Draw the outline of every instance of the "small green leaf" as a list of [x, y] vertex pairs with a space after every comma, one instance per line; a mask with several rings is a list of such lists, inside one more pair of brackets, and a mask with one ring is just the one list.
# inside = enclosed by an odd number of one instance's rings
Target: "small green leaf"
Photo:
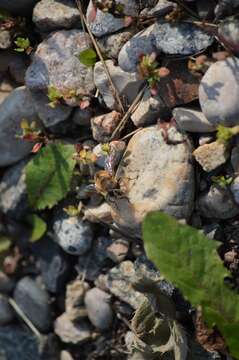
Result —
[[39, 210], [47, 208], [51, 208], [58, 202], [66, 196], [69, 190], [72, 176], [75, 165], [75, 160], [72, 158], [75, 151], [74, 145], [50, 144], [40, 150], [28, 164], [26, 168], [26, 180], [28, 199], [31, 207]]
[[23, 52], [27, 50], [30, 46], [30, 40], [28, 38], [18, 37], [14, 42], [17, 46], [16, 50], [15, 48], [14, 50], [18, 52]]
[[42, 220], [42, 218], [35, 214], [32, 214], [27, 217], [28, 224], [29, 222], [30, 226], [31, 224], [32, 230], [30, 241], [33, 242], [39, 240], [45, 233], [47, 229], [47, 225], [46, 225], [45, 221]]
[[91, 48], [83, 51], [79, 54], [79, 59], [82, 64], [88, 67], [94, 66], [97, 60], [97, 56], [96, 52], [92, 49]]
[[143, 230], [143, 236], [147, 255], [158, 267], [163, 275], [176, 286], [180, 289], [186, 298], [196, 307], [201, 306], [205, 320], [211, 328], [215, 323], [226, 341], [232, 355], [239, 360], [239, 343], [238, 339], [239, 329], [239, 298], [238, 294], [229, 289], [224, 283], [225, 276], [230, 276], [230, 274], [224, 266], [217, 253], [218, 243], [209, 239], [197, 230], [189, 226], [180, 224], [172, 217], [163, 213], [157, 212], [148, 215], [144, 221]]

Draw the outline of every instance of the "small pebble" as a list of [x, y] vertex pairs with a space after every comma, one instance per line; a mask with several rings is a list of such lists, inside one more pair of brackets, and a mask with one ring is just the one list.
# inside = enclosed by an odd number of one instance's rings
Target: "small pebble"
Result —
[[106, 330], [110, 328], [113, 320], [113, 312], [110, 304], [110, 300], [111, 296], [105, 292], [95, 287], [88, 291], [87, 292], [85, 298], [85, 305], [88, 312], [88, 316], [92, 324], [97, 328], [101, 330]]
[[209, 144], [205, 144], [200, 146], [195, 150], [194, 150], [193, 154], [196, 160], [202, 167], [206, 172], [209, 172], [215, 169], [226, 162], [229, 156], [226, 145], [224, 143], [220, 143], [216, 141]]

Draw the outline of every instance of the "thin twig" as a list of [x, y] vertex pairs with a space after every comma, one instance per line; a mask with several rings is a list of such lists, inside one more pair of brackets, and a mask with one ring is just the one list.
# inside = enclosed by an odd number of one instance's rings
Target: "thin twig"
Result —
[[123, 104], [121, 100], [117, 89], [113, 82], [107, 66], [104, 59], [102, 55], [99, 47], [95, 39], [87, 22], [87, 20], [83, 12], [80, 0], [76, 0], [76, 4], [80, 13], [81, 18], [85, 25], [91, 39], [96, 51], [98, 56], [102, 63], [109, 81], [111, 89], [113, 93], [113, 95], [117, 102], [119, 107], [119, 109], [123, 114], [125, 111]]
[[14, 300], [15, 299], [9, 298], [8, 300], [10, 304], [13, 308], [15, 311], [21, 318], [31, 330], [39, 339], [41, 342], [43, 339], [43, 337], [41, 333], [40, 333], [29, 319], [20, 308]]
[[175, 0], [178, 5], [182, 8], [190, 15], [195, 18], [199, 20], [201, 20], [201, 18], [182, 1], [180, 0]]
[[110, 140], [112, 140], [117, 137], [118, 134], [120, 134], [124, 127], [127, 121], [135, 110], [142, 98], [147, 87], [147, 85], [145, 85], [138, 94], [129, 108], [116, 128], [112, 134]]

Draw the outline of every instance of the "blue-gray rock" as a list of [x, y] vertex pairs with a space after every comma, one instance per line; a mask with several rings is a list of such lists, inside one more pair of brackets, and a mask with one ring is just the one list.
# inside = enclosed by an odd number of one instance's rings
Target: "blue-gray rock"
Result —
[[[93, 70], [89, 67], [87, 67], [80, 62], [78, 55], [83, 51], [91, 47], [91, 42], [89, 36], [80, 30], [62, 30], [51, 33], [43, 42], [39, 44], [33, 58], [32, 64], [31, 64], [26, 73], [26, 85], [32, 90], [37, 91], [41, 90], [47, 93], [49, 85], [55, 88], [62, 94], [68, 95], [64, 102], [71, 106], [79, 106], [79, 96], [93, 93], [95, 87], [93, 81]], [[71, 91], [73, 95], [69, 96], [69, 91]]]
[[33, 100], [33, 104], [39, 118], [42, 122], [44, 126], [48, 128], [58, 124], [66, 120], [70, 117], [72, 110], [72, 108], [66, 105], [62, 104], [56, 104], [56, 106], [52, 108], [49, 104], [50, 100], [48, 98], [45, 94], [39, 91], [35, 92], [36, 91], [31, 91], [31, 95]]
[[52, 293], [61, 293], [64, 289], [67, 281], [71, 273], [72, 269], [70, 260], [60, 247], [59, 245], [55, 243], [50, 237], [45, 237], [33, 244], [33, 252], [38, 260], [39, 262], [39, 267], [41, 272], [42, 278], [47, 290]]
[[78, 217], [70, 217], [65, 213], [61, 213], [55, 217], [53, 226], [56, 242], [61, 246], [63, 250], [70, 254], [75, 255], [81, 255], [86, 253], [90, 249], [93, 239], [94, 234], [93, 233], [92, 225], [88, 221], [84, 221]]
[[40, 354], [38, 350], [38, 342], [35, 336], [31, 332], [19, 325], [12, 324], [14, 325], [0, 326], [0, 354], [3, 355], [3, 359], [6, 360], [10, 359], [13, 360], [41, 360]]
[[118, 59], [118, 63], [122, 70], [129, 72], [134, 72], [137, 70], [137, 66], [140, 60], [140, 56], [143, 55], [150, 54], [156, 50], [155, 43], [155, 38], [153, 33], [154, 25], [151, 26], [144, 30], [143, 30], [132, 37], [122, 48], [119, 54]]
[[14, 291], [14, 299], [17, 304], [23, 312], [35, 326], [39, 331], [44, 333], [49, 331], [51, 326], [51, 311], [49, 303], [49, 297], [46, 291], [32, 279], [29, 277], [24, 277], [18, 282]]
[[5, 172], [3, 177], [0, 183], [0, 191], [1, 195], [0, 200], [0, 210], [6, 215], [15, 219], [21, 219], [26, 213], [28, 209], [27, 194], [26, 190], [25, 175], [25, 170], [27, 161], [23, 160], [21, 162], [11, 167]]
[[213, 41], [213, 37], [209, 35], [205, 32], [197, 27], [191, 24], [183, 23], [155, 23], [153, 32], [155, 40], [155, 45], [158, 51], [161, 51], [166, 54], [173, 54], [188, 55], [196, 53], [211, 45]]
[[32, 143], [16, 138], [16, 136], [22, 133], [20, 126], [22, 119], [27, 119], [29, 122], [39, 120], [34, 107], [31, 96], [25, 87], [19, 87], [13, 91], [4, 101], [0, 106], [0, 166], [7, 166], [13, 164], [22, 159], [31, 152], [33, 145]]
[[21, 15], [25, 16], [30, 15], [34, 6], [37, 2], [39, 0], [19, 0], [16, 2], [15, 0], [14, 2], [11, 0], [1, 0], [1, 9], [3, 9], [17, 15]]
[[75, 2], [72, 0], [41, 0], [35, 5], [33, 12], [33, 16], [32, 20], [40, 31], [44, 32], [48, 32], [56, 30], [64, 29], [77, 28], [81, 27], [81, 23], [80, 14]]
[[199, 88], [199, 99], [202, 110], [207, 119], [215, 128], [217, 125], [232, 126], [239, 124], [239, 100], [238, 102], [239, 94], [239, 60], [235, 57], [231, 57], [222, 61], [218, 61], [212, 65], [210, 67], [202, 78]]
[[[87, 11], [87, 18], [90, 28], [92, 32], [96, 37], [100, 37], [104, 35], [113, 33], [127, 26], [127, 24], [124, 17], [116, 17], [112, 15], [112, 14], [108, 12], [104, 12], [98, 9], [95, 9], [91, 0], [88, 6]], [[137, 16], [139, 11], [139, 6], [136, 0], [116, 0], [116, 3], [123, 5], [123, 11], [124, 15], [133, 16]]]
[[86, 294], [84, 300], [87, 312], [88, 312], [88, 316], [92, 324], [97, 328], [101, 330], [106, 330], [110, 328], [112, 324], [113, 318], [113, 312], [110, 303], [111, 296], [97, 287], [90, 289]]
[[82, 126], [90, 127], [90, 122], [92, 115], [92, 111], [90, 108], [82, 109], [78, 108], [76, 108], [72, 116], [72, 121], [76, 124]]
[[0, 326], [5, 325], [6, 325], [12, 322], [15, 316], [13, 309], [9, 303], [7, 297], [4, 297], [6, 296], [0, 294]]
[[179, 129], [180, 130], [192, 132], [214, 132], [216, 129], [206, 118], [203, 113], [199, 110], [195, 108], [188, 108], [180, 107], [178, 108], [174, 108], [173, 113], [174, 119], [175, 119]]

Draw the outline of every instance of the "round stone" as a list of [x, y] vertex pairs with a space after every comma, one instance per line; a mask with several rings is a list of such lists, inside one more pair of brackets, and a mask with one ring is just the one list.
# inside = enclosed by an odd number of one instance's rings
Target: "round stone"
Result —
[[126, 196], [112, 199], [111, 205], [113, 218], [117, 224], [128, 229], [138, 229], [144, 218], [148, 212], [159, 210], [164, 211], [177, 218], [188, 218], [192, 210], [194, 194], [194, 179], [192, 161], [192, 150], [189, 138], [185, 135], [183, 135], [173, 126], [167, 130], [164, 129], [159, 126], [153, 126], [144, 129], [135, 134], [131, 139], [120, 163], [116, 176], [119, 180], [121, 189]]
[[61, 214], [55, 221], [53, 227], [56, 236], [56, 240], [63, 250], [70, 254], [75, 255], [81, 255], [85, 253], [90, 249], [93, 239], [93, 234], [92, 225], [88, 221], [84, 221], [77, 217], [71, 217], [66, 214]]
[[202, 79], [199, 89], [199, 99], [202, 110], [208, 121], [214, 126], [216, 126], [220, 124], [226, 126], [233, 126], [239, 124], [239, 59], [232, 57], [222, 61], [218, 61], [212, 65], [210, 67]]

